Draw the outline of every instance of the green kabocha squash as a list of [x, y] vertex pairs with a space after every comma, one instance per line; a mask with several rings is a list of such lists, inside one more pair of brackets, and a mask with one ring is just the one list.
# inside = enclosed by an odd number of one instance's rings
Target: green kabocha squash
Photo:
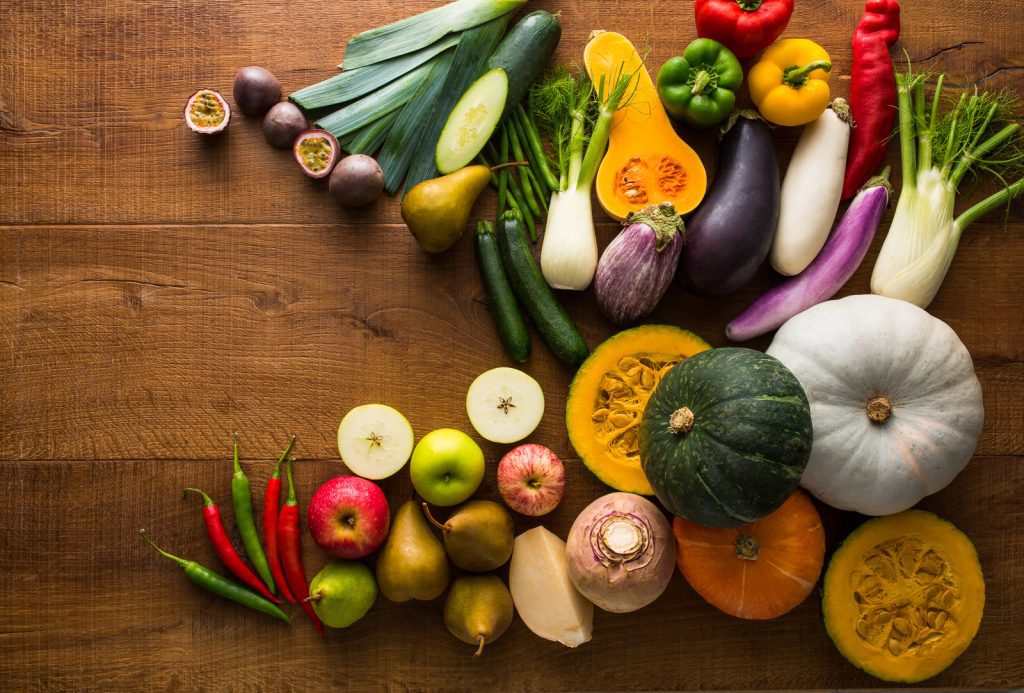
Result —
[[778, 360], [763, 353], [743, 348], [720, 348], [699, 353], [681, 362], [665, 375], [647, 404], [639, 429], [640, 458], [643, 470], [656, 495], [672, 514], [703, 525], [721, 527], [738, 526], [758, 520], [778, 508], [796, 489], [811, 451], [812, 429], [807, 397], [794, 375]]

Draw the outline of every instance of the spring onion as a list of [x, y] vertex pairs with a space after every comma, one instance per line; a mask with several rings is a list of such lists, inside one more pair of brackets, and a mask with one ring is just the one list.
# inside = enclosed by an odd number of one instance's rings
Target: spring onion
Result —
[[943, 76], [938, 77], [930, 110], [926, 115], [925, 76], [908, 72], [897, 75], [899, 129], [902, 166], [902, 189], [893, 219], [871, 277], [871, 293], [904, 300], [924, 308], [930, 304], [947, 272], [963, 232], [974, 221], [1011, 200], [1024, 191], [1024, 178], [1017, 179], [954, 218], [955, 198], [964, 175], [973, 170], [987, 171], [1002, 181], [1024, 172], [1024, 157], [1019, 124], [1006, 122], [1012, 117], [1016, 100], [1006, 94], [974, 91], [962, 95], [951, 110], [939, 115]]
[[371, 29], [352, 38], [347, 44], [343, 64], [346, 69], [355, 69], [414, 52], [438, 41], [448, 34], [472, 28], [515, 12], [526, 0], [456, 0], [456, 1], [382, 27]]
[[302, 108], [308, 110], [349, 102], [375, 91], [387, 85], [456, 45], [459, 37], [455, 34], [418, 51], [365, 67], [351, 70], [346, 70], [339, 74], [290, 94], [288, 99]]
[[559, 183], [549, 202], [540, 262], [543, 275], [551, 287], [559, 289], [584, 290], [591, 284], [598, 262], [598, 250], [591, 206], [591, 189], [608, 142], [613, 114], [630, 102], [627, 92], [634, 81], [635, 73], [621, 73], [592, 87], [588, 79], [561, 71], [534, 89], [533, 99], [537, 120], [546, 131], [558, 154], [560, 174]]

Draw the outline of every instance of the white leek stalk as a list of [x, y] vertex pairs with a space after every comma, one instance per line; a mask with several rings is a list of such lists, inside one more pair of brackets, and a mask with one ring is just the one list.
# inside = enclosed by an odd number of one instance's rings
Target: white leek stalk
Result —
[[930, 119], [925, 120], [924, 77], [907, 73], [898, 76], [899, 121], [903, 175], [903, 185], [893, 220], [871, 276], [871, 293], [904, 300], [925, 309], [933, 300], [949, 268], [963, 232], [972, 222], [1024, 192], [1024, 179], [1018, 180], [954, 218], [955, 199], [958, 185], [967, 172], [978, 165], [988, 170], [998, 166], [1006, 171], [1020, 170], [1022, 159], [1017, 142], [1020, 126], [1014, 122], [995, 131], [995, 124], [1008, 115], [1008, 104], [1004, 96], [985, 93], [964, 94], [952, 111], [939, 118], [938, 107], [943, 78], [937, 81]]

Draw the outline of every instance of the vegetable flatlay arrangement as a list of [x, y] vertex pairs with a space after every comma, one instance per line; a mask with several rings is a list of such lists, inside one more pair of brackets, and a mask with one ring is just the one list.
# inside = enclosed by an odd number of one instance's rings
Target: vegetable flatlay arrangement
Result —
[[[326, 480], [311, 498], [306, 516], [314, 543], [331, 558], [310, 584], [306, 578], [289, 443], [270, 473], [262, 515], [264, 554], [236, 441], [231, 495], [245, 558], [235, 550], [212, 497], [195, 487], [215, 553], [245, 586], [156, 548], [206, 590], [288, 622], [275, 592], [301, 606], [318, 630], [349, 627], [371, 612], [378, 593], [393, 602], [444, 599], [443, 624], [482, 657], [518, 617], [539, 637], [576, 648], [594, 637], [594, 606], [618, 614], [655, 603], [678, 572], [701, 598], [732, 617], [757, 620], [785, 617], [821, 585], [824, 629], [850, 663], [883, 680], [914, 683], [935, 675], [963, 653], [978, 629], [984, 606], [984, 582], [973, 544], [951, 524], [911, 506], [953, 482], [973, 456], [985, 415], [971, 356], [951, 327], [927, 313], [966, 226], [1024, 192], [1024, 167], [1015, 96], [975, 89], [947, 99], [940, 74], [928, 101], [925, 75], [909, 67], [894, 73], [890, 51], [900, 35], [900, 7], [896, 0], [868, 0], [852, 35], [853, 65], [834, 64], [826, 48], [809, 38], [782, 36], [795, 9], [792, 0], [694, 0], [697, 35], [656, 71], [623, 33], [592, 31], [577, 66], [549, 66], [566, 26], [543, 9], [515, 17], [525, 0], [460, 0], [351, 38], [338, 74], [281, 98], [281, 82], [266, 69], [251, 65], [238, 72], [232, 93], [239, 113], [260, 117], [268, 144], [291, 150], [306, 176], [324, 179], [341, 207], [359, 207], [401, 190], [401, 217], [423, 252], [448, 253], [471, 223], [475, 261], [504, 357], [530, 371], [533, 332], [573, 374], [563, 418], [571, 451], [535, 441], [546, 413], [545, 385], [524, 371], [497, 364], [465, 386], [471, 432], [444, 427], [420, 435], [397, 409], [377, 402], [350, 408], [336, 436], [345, 474]], [[594, 303], [610, 324], [642, 323], [664, 301], [730, 293], [744, 286], [767, 260], [781, 280], [725, 326], [725, 337], [737, 343], [778, 330], [767, 352], [713, 345], [675, 325], [643, 324], [615, 333], [591, 349], [558, 292], [594, 290]], [[570, 452], [612, 490], [581, 510], [564, 540], [543, 523], [564, 498]], [[232, 108], [219, 92], [204, 88], [188, 99], [184, 120], [198, 134], [223, 131]], [[863, 524], [826, 560], [825, 530], [814, 503], [800, 486], [828, 506], [878, 517]], [[885, 238], [870, 281], [873, 294], [832, 300], [858, 269], [880, 227]], [[967, 174], [986, 172], [1004, 186], [955, 217], [955, 201]], [[391, 506], [377, 481], [397, 474], [407, 465], [417, 497]], [[881, 222], [890, 199], [889, 139], [900, 143], [900, 199], [889, 229]], [[783, 177], [776, 150], [775, 127], [802, 128]], [[721, 139], [711, 176], [685, 136]], [[591, 196], [621, 229], [601, 252]], [[474, 205], [490, 186], [497, 194], [497, 218], [473, 220]], [[503, 504], [476, 494], [490, 473]], [[503, 449], [495, 466], [471, 434]], [[830, 91], [846, 75], [850, 76], [849, 100]], [[738, 106], [744, 79], [756, 110]], [[288, 500], [280, 506], [282, 463], [288, 480]]]

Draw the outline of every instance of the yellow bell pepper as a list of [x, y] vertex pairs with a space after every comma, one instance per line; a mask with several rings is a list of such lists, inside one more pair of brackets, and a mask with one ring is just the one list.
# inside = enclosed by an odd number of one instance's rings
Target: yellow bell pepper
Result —
[[751, 98], [766, 120], [784, 126], [800, 126], [813, 121], [821, 115], [829, 104], [830, 92], [828, 81], [832, 64], [828, 53], [818, 44], [807, 39], [784, 39], [774, 43], [765, 51], [760, 60], [749, 70], [748, 81]]

